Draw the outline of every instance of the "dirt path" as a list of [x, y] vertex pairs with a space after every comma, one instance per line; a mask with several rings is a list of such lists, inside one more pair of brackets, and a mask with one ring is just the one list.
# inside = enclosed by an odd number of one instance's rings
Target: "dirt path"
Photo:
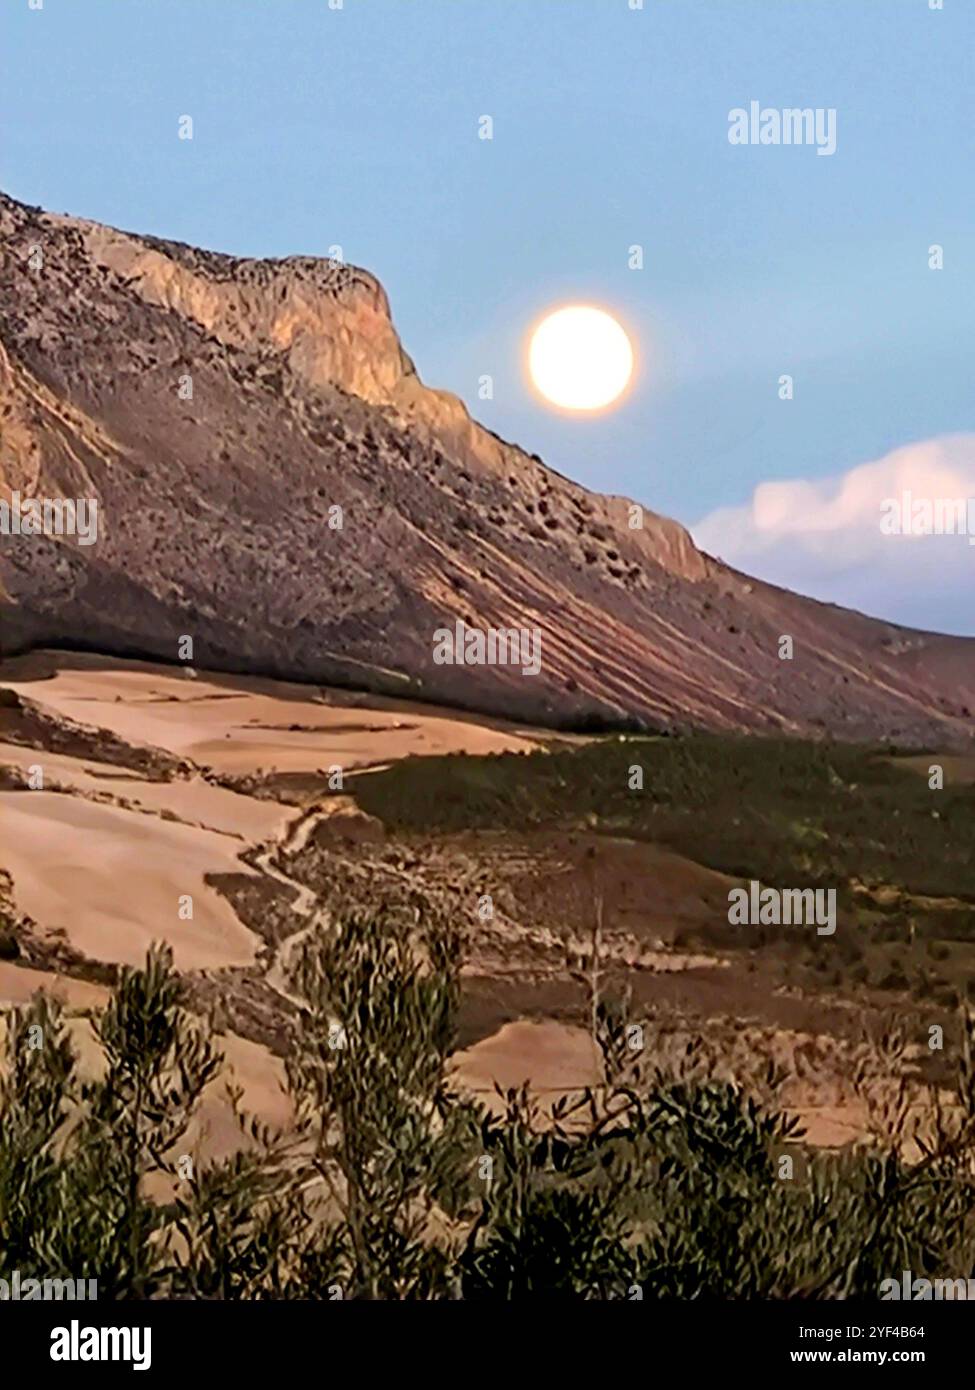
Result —
[[[289, 825], [282, 839], [261, 849], [255, 857], [255, 862], [265, 873], [294, 894], [291, 911], [302, 920], [310, 918], [316, 907], [317, 897], [313, 890], [281, 869], [276, 860], [283, 856], [291, 856], [302, 850], [318, 825], [332, 816], [333, 810], [330, 805], [312, 807]], [[282, 941], [276, 949], [265, 976], [267, 984], [284, 999], [300, 1008], [303, 1001], [288, 990], [287, 985], [294, 954], [309, 931], [322, 920], [324, 913], [321, 909], [315, 922], [308, 922]]]

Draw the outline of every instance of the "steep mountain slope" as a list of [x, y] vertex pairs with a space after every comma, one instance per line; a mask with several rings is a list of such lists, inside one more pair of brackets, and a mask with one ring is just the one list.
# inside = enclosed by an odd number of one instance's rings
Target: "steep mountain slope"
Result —
[[[0, 496], [98, 498], [98, 542], [82, 547], [74, 537], [0, 536], [0, 641], [4, 652], [59, 643], [175, 661], [183, 635], [193, 636], [193, 665], [372, 688], [552, 723], [625, 716], [661, 728], [697, 725], [952, 744], [970, 740], [975, 702], [975, 643], [907, 631], [748, 580], [699, 552], [681, 526], [647, 511], [635, 530], [627, 500], [591, 494], [473, 422], [457, 398], [424, 387], [396, 337], [383, 288], [366, 272], [320, 259], [240, 260], [41, 211], [0, 196]], [[540, 627], [542, 670], [526, 676], [519, 667], [435, 665], [434, 632], [460, 619], [475, 627]], [[779, 637], [794, 638], [795, 659], [779, 660]]]

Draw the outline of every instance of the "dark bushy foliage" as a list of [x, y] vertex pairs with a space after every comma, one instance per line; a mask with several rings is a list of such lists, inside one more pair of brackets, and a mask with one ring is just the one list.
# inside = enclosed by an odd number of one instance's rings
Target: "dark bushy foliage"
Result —
[[[876, 1297], [881, 1280], [901, 1272], [967, 1278], [975, 1258], [972, 1218], [975, 1087], [968, 1044], [958, 1066], [956, 1105], [930, 1111], [929, 1139], [920, 1160], [903, 1159], [907, 1102], [904, 1087], [888, 1099], [889, 1139], [837, 1155], [804, 1151], [796, 1122], [760, 1103], [737, 1083], [710, 1076], [695, 1045], [677, 1069], [664, 1075], [632, 1047], [622, 1008], [598, 1002], [593, 1011], [604, 1067], [604, 1084], [542, 1113], [527, 1091], [507, 1093], [495, 1115], [452, 1092], [448, 1074], [458, 993], [461, 942], [451, 924], [410, 907], [380, 917], [355, 916], [310, 930], [293, 975], [305, 1003], [296, 1024], [287, 1074], [296, 1117], [292, 1130], [279, 1134], [240, 1114], [241, 1151], [221, 1161], [187, 1161], [187, 1131], [204, 1090], [218, 1074], [221, 1059], [205, 1028], [185, 1011], [168, 951], [152, 951], [143, 970], [125, 972], [96, 1028], [106, 1064], [97, 1079], [81, 1077], [61, 1008], [42, 995], [8, 1016], [0, 1073], [0, 1243], [6, 1264], [26, 1275], [97, 1278], [100, 1297], [464, 1299], [561, 1299]], [[782, 1152], [794, 1155], [804, 1176], [782, 1180]]]

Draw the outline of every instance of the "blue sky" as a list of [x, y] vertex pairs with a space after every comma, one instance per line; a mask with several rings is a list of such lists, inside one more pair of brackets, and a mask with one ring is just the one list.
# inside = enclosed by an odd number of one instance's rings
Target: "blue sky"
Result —
[[[45, 207], [243, 255], [325, 254], [333, 243], [384, 281], [402, 339], [425, 381], [461, 394], [481, 421], [590, 487], [627, 494], [694, 527], [719, 509], [748, 508], [756, 487], [770, 480], [827, 480], [917, 441], [975, 433], [972, 342], [975, 319], [975, 2], [946, 0], [940, 12], [918, 0], [648, 0], [636, 11], [624, 0], [348, 0], [336, 11], [324, 0], [146, 0], [7, 0], [0, 24], [0, 183], [14, 196]], [[596, 301], [619, 313], [636, 338], [642, 366], [635, 388], [618, 410], [586, 419], [550, 413], [529, 390], [521, 374], [524, 337], [542, 310], [569, 300]], [[901, 587], [858, 572], [855, 545], [845, 567], [795, 569], [801, 546], [749, 549], [742, 526], [726, 558], [777, 580], [924, 625], [972, 632], [969, 568], [960, 567], [946, 595], [929, 575], [909, 592], [900, 553], [890, 566]], [[728, 112], [757, 99], [765, 107], [836, 107], [837, 151], [827, 158], [810, 148], [729, 145]], [[945, 270], [928, 269], [930, 244], [944, 245]], [[494, 400], [476, 398], [481, 374], [495, 377]], [[182, 114], [194, 117], [194, 140], [176, 139]], [[492, 115], [494, 140], [477, 139], [478, 117]], [[794, 400], [779, 400], [778, 377], [794, 376]], [[630, 245], [644, 246], [644, 270], [628, 269]], [[704, 528], [711, 548], [723, 550], [712, 519]]]

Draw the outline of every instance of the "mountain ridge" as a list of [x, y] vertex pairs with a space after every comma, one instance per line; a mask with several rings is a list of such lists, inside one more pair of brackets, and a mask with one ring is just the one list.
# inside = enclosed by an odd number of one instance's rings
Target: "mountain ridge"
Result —
[[[634, 722], [661, 731], [692, 727], [951, 745], [969, 742], [975, 693], [975, 641], [916, 632], [809, 600], [740, 574], [698, 550], [684, 527], [626, 499], [591, 493], [475, 422], [459, 398], [424, 386], [395, 329], [385, 289], [367, 270], [301, 255], [268, 261], [234, 257], [33, 208], [0, 194], [0, 495], [97, 497], [101, 522], [98, 544], [83, 549], [66, 537], [0, 537], [0, 645], [5, 652], [62, 644], [172, 661], [184, 636], [193, 636], [193, 666], [369, 688], [547, 724]], [[476, 627], [540, 628], [543, 670], [526, 678], [514, 667], [436, 666], [432, 633], [459, 620]], [[795, 641], [793, 661], [778, 658], [783, 634]]]

